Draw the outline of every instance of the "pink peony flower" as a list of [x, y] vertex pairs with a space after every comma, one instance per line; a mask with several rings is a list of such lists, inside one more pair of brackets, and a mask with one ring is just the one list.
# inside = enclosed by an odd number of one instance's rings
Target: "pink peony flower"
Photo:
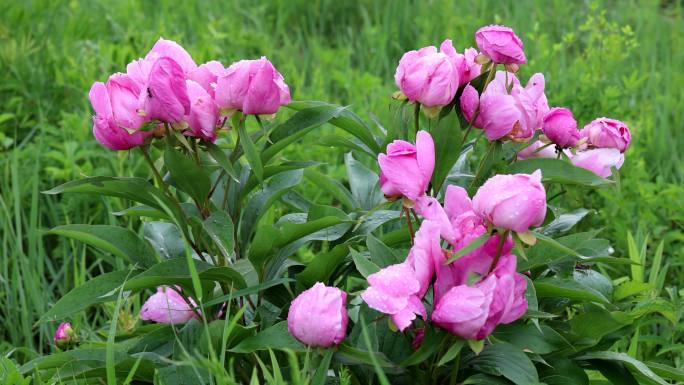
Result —
[[190, 114], [190, 103], [184, 74], [182, 69], [174, 60], [169, 57], [162, 57], [153, 64], [146, 87], [140, 95], [141, 114], [151, 120], [158, 120], [168, 123], [177, 123], [183, 120], [184, 116]]
[[344, 339], [348, 321], [348, 317], [346, 309], [346, 303], [347, 293], [335, 287], [328, 287], [318, 281], [314, 286], [300, 293], [292, 302], [290, 306], [287, 319], [289, 332], [298, 340], [308, 346], [327, 347], [338, 344]]
[[[554, 145], [545, 146], [548, 144], [538, 140], [518, 152], [517, 156], [518, 160], [522, 160], [530, 158], [557, 158], [557, 154]], [[569, 153], [566, 149], [566, 153], [569, 154]], [[543, 147], [544, 149], [538, 150]]]
[[506, 324], [515, 321], [525, 313], [528, 304], [525, 297], [526, 279], [515, 271], [516, 263], [515, 255], [508, 254], [501, 257], [494, 270], [474, 285], [459, 284], [450, 288], [440, 299], [436, 300], [432, 317], [432, 321], [452, 333], [467, 339], [475, 339], [480, 340], [486, 338], [498, 324]]
[[282, 76], [267, 58], [263, 57], [257, 60], [242, 60], [233, 64], [218, 77], [215, 93], [216, 102], [221, 109], [232, 110], [239, 110], [246, 114], [258, 115], [276, 113], [281, 105], [289, 104], [291, 100], [290, 91]]
[[[142, 306], [140, 313], [140, 319], [167, 324], [175, 324], [184, 323], [196, 317], [196, 314], [188, 304], [174, 288], [161, 286], [157, 288], [157, 292], [150, 297]], [[194, 302], [191, 300], [192, 305], [196, 306]]]
[[214, 98], [216, 85], [217, 85], [218, 77], [222, 75], [225, 71], [225, 69], [221, 63], [217, 61], [210, 61], [201, 65], [190, 74], [190, 79], [198, 83]]
[[453, 47], [451, 39], [447, 39], [440, 45], [440, 51], [448, 56], [454, 68], [458, 72], [459, 86], [463, 86], [480, 75], [481, 69], [481, 65], [476, 62], [475, 60], [478, 54], [477, 50], [473, 48], [469, 48], [465, 49], [463, 54], [457, 53]]
[[487, 180], [479, 189], [473, 199], [473, 208], [476, 213], [498, 228], [524, 233], [532, 226], [538, 226], [543, 223], [546, 212], [546, 195], [544, 187], [541, 182], [541, 171], [538, 170], [531, 174], [496, 175]]
[[395, 83], [406, 96], [411, 101], [420, 103], [427, 107], [442, 106], [449, 104], [454, 97], [459, 87], [459, 72], [450, 58], [445, 51], [455, 54], [451, 41], [447, 39], [441, 45], [442, 52], [438, 52], [434, 46], [425, 47], [420, 49], [407, 52], [401, 58], [395, 73]]
[[434, 273], [433, 260], [442, 254], [439, 235], [439, 224], [425, 219], [416, 235], [414, 244], [405, 262], [388, 266], [377, 272], [368, 276], [369, 287], [362, 293], [361, 298], [372, 308], [390, 315], [397, 328], [402, 331], [406, 329], [417, 315], [427, 318], [426, 312], [421, 300], [427, 290]]
[[579, 132], [577, 129], [577, 123], [571, 111], [566, 108], [556, 108], [551, 109], [544, 118], [543, 123], [542, 130], [549, 139], [559, 146], [564, 148], [576, 146], [580, 136]]
[[435, 149], [433, 139], [427, 131], [419, 131], [416, 136], [416, 145], [400, 140], [395, 140], [387, 146], [387, 154], [378, 154], [378, 160], [381, 171], [380, 178], [380, 186], [384, 194], [389, 197], [405, 196], [413, 201], [424, 195], [429, 185], [434, 170], [435, 158]]
[[[96, 139], [103, 145], [113, 150], [127, 150], [142, 145], [151, 132], [134, 131], [139, 127], [130, 127], [132, 132], [121, 126], [117, 122], [113, 112], [112, 103], [106, 85], [100, 82], [95, 82], [91, 88], [89, 94], [89, 98], [95, 112], [93, 119], [93, 133]], [[124, 93], [122, 91], [119, 97], [120, 101], [118, 107], [119, 111], [125, 103], [121, 101]], [[126, 123], [126, 116], [120, 119]]]
[[207, 91], [199, 84], [191, 80], [186, 81], [188, 93], [190, 101], [190, 113], [184, 118], [190, 128], [189, 132], [185, 131], [187, 135], [196, 137], [213, 142], [216, 138], [216, 130], [219, 117], [219, 111], [213, 99]]
[[572, 162], [575, 166], [583, 168], [593, 172], [599, 176], [606, 178], [612, 175], [612, 168], [620, 169], [624, 162], [624, 154], [615, 148], [596, 148], [577, 152], [571, 159]]
[[491, 25], [480, 28], [475, 35], [476, 42], [479, 50], [490, 58], [496, 63], [507, 64], [522, 64], [526, 63], [526, 58], [523, 49], [523, 43], [520, 38], [516, 35], [512, 29], [504, 26], [495, 25]]
[[631, 141], [631, 134], [629, 129], [626, 124], [618, 120], [603, 117], [596, 119], [585, 126], [580, 132], [580, 136], [587, 139], [587, 145], [599, 148], [614, 148], [623, 153], [628, 149]]
[[73, 340], [74, 333], [71, 324], [68, 322], [61, 322], [58, 327], [54, 335], [53, 340], [55, 344], [61, 347], [66, 345]]
[[189, 53], [175, 41], [160, 38], [155, 44], [145, 57], [145, 60], [154, 63], [160, 58], [167, 57], [171, 59], [180, 66], [185, 76], [188, 76], [198, 67]]

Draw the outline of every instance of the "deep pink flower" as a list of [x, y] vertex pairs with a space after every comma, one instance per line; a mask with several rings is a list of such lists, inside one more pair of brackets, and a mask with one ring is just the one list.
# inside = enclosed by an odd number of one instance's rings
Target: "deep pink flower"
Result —
[[599, 176], [606, 178], [612, 175], [612, 168], [620, 169], [624, 161], [624, 154], [615, 148], [595, 148], [577, 152], [571, 159], [572, 162], [575, 166], [583, 168], [593, 172]]
[[219, 76], [221, 76], [225, 71], [225, 69], [221, 63], [217, 61], [210, 61], [201, 65], [190, 74], [190, 79], [201, 85], [211, 96], [213, 98], [215, 94], [215, 90]]
[[525, 297], [526, 279], [515, 271], [516, 263], [515, 255], [508, 254], [501, 257], [494, 270], [472, 286], [461, 284], [452, 287], [439, 299], [435, 301], [435, 306], [432, 316], [432, 321], [452, 333], [467, 339], [475, 339], [480, 340], [486, 338], [498, 324], [507, 324], [516, 320], [524, 314], [527, 308], [527, 301]]
[[160, 38], [155, 44], [145, 57], [145, 60], [155, 63], [159, 58], [168, 57], [178, 64], [182, 70], [185, 76], [188, 76], [198, 67], [189, 53], [175, 41]]
[[263, 57], [257, 60], [242, 60], [234, 63], [218, 77], [215, 93], [216, 102], [221, 109], [230, 110], [239, 110], [246, 114], [259, 115], [276, 113], [281, 105], [289, 104], [291, 100], [290, 91], [282, 76], [267, 58]]
[[138, 100], [142, 87], [126, 74], [117, 73], [111, 76], [108, 80], [106, 86], [110, 101], [114, 120], [118, 126], [129, 129], [137, 129], [147, 120], [138, 114]]
[[[557, 154], [554, 145], [545, 146], [548, 144], [538, 140], [518, 152], [517, 156], [518, 160], [522, 160], [530, 158], [557, 158]], [[544, 149], [538, 150], [543, 147]]]
[[495, 25], [491, 25], [480, 28], [475, 35], [476, 42], [479, 50], [490, 58], [496, 63], [507, 64], [522, 64], [526, 63], [526, 58], [523, 49], [523, 43], [520, 38], [516, 35], [512, 29], [504, 26]]
[[614, 148], [623, 153], [628, 149], [631, 141], [631, 134], [629, 129], [626, 124], [618, 120], [603, 117], [596, 119], [585, 126], [580, 132], [581, 137], [586, 139], [589, 146], [600, 148]]
[[[175, 324], [184, 323], [196, 317], [196, 314], [188, 304], [174, 288], [161, 286], [157, 288], [157, 292], [149, 298], [142, 306], [140, 313], [140, 320], [147, 320], [159, 323], [170, 324]], [[195, 303], [191, 300], [194, 307]]]
[[91, 88], [89, 94], [89, 98], [95, 112], [93, 119], [93, 133], [96, 139], [103, 145], [113, 150], [126, 150], [143, 144], [145, 140], [152, 132], [133, 131], [129, 132], [126, 128], [118, 125], [113, 114], [112, 104], [105, 84], [100, 82], [95, 82]]
[[416, 136], [416, 145], [400, 140], [395, 140], [387, 146], [387, 154], [378, 154], [378, 160], [381, 171], [380, 180], [381, 189], [385, 195], [396, 197], [402, 195], [414, 201], [425, 193], [432, 177], [435, 161], [435, 149], [433, 139], [427, 131], [419, 131]]
[[176, 123], [182, 121], [184, 117], [190, 113], [190, 103], [184, 74], [182, 68], [174, 60], [169, 57], [161, 57], [153, 64], [146, 87], [140, 95], [141, 114], [151, 120], [158, 120], [168, 123]]
[[577, 129], [577, 123], [571, 111], [566, 108], [556, 108], [551, 109], [544, 118], [542, 128], [545, 135], [552, 141], [559, 146], [564, 148], [576, 146], [580, 136], [579, 132]]
[[526, 231], [532, 226], [538, 226], [543, 223], [546, 212], [546, 195], [544, 187], [541, 182], [541, 172], [538, 170], [531, 174], [495, 175], [485, 182], [479, 189], [473, 199], [473, 208], [475, 212], [497, 228], [516, 231], [521, 233]]
[[54, 335], [53, 340], [56, 345], [62, 346], [68, 344], [73, 338], [74, 332], [70, 323], [68, 322], [61, 322], [58, 327]]
[[308, 346], [321, 347], [327, 347], [339, 344], [345, 337], [348, 320], [348, 315], [346, 309], [346, 303], [347, 293], [335, 287], [328, 287], [318, 281], [314, 286], [302, 292], [294, 299], [290, 305], [287, 319], [289, 332], [298, 340]]
[[458, 72], [459, 86], [463, 86], [475, 78], [480, 75], [481, 67], [475, 60], [478, 54], [477, 50], [473, 48], [469, 48], [465, 49], [463, 54], [458, 53], [453, 47], [451, 39], [447, 39], [440, 45], [440, 51], [448, 56], [453, 66], [456, 70]]
[[190, 114], [185, 119], [190, 129], [186, 134], [190, 136], [194, 136], [206, 140], [213, 142], [216, 138], [216, 130], [219, 117], [219, 112], [214, 100], [204, 88], [199, 84], [191, 80], [187, 80], [187, 90], [191, 105]]
[[417, 102], [429, 107], [442, 106], [449, 104], [457, 92], [459, 84], [459, 72], [450, 58], [444, 51], [455, 53], [451, 41], [447, 39], [442, 44], [441, 48], [443, 52], [438, 52], [434, 45], [407, 52], [401, 58], [395, 73], [395, 83], [410, 101]]

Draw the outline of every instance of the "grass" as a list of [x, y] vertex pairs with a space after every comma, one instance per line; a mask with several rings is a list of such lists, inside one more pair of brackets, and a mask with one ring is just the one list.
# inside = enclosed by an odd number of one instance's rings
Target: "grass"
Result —
[[[568, 198], [579, 207], [603, 207], [590, 221], [592, 226], [601, 226], [620, 256], [628, 254], [628, 232], [633, 232], [639, 245], [650, 235], [648, 259], [662, 240], [669, 287], [681, 286], [684, 233], [684, 171], [682, 167], [684, 84], [684, 12], [681, 1], [608, 1], [602, 2], [524, 1], [509, 3], [492, 0], [465, 3], [445, 0], [385, 3], [373, 1], [297, 0], [256, 3], [249, 1], [196, 2], [158, 1], [35, 1], [0, 3], [0, 234], [0, 352], [13, 351], [14, 356], [30, 356], [50, 351], [49, 341], [55, 326], [35, 322], [64, 292], [115, 264], [91, 248], [45, 234], [46, 229], [65, 223], [125, 223], [111, 214], [122, 207], [121, 202], [84, 196], [58, 197], [41, 195], [40, 191], [82, 175], [119, 175], [145, 173], [127, 153], [112, 153], [100, 147], [90, 135], [90, 107], [86, 96], [91, 83], [123, 68], [127, 62], [144, 54], [159, 36], [176, 40], [188, 49], [198, 63], [218, 57], [225, 65], [239, 59], [267, 55], [284, 75], [296, 100], [319, 99], [347, 105], [369, 121], [375, 118], [386, 125], [397, 124], [396, 112], [390, 108], [394, 69], [403, 52], [451, 38], [458, 49], [473, 45], [473, 31], [484, 24], [501, 23], [513, 27], [524, 40], [529, 63], [521, 69], [522, 79], [542, 69], [545, 73], [550, 104], [571, 107], [581, 124], [604, 114], [628, 122], [634, 138], [617, 188]], [[294, 150], [291, 157], [328, 161], [319, 171], [341, 176], [342, 154], [331, 153], [327, 147], [315, 146], [303, 156]], [[97, 310], [87, 319], [107, 321], [114, 307]], [[316, 144], [312, 134], [304, 145]]]

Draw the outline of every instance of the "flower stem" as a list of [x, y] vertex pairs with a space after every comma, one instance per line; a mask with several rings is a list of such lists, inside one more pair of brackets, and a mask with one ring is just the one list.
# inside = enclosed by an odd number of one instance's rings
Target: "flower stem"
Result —
[[409, 232], [412, 245], [414, 242], [414, 234], [413, 225], [411, 220], [411, 216], [410, 209], [404, 206], [403, 210], [406, 216]]
[[415, 132], [417, 135], [417, 133], [420, 129], [420, 103], [416, 102], [415, 104], [414, 113], [414, 124]]
[[510, 230], [507, 230], [500, 234], [500, 238], [499, 243], [497, 247], [496, 254], [493, 260], [489, 270], [490, 274], [493, 271], [497, 264], [501, 256], [506, 240], [508, 237]]
[[482, 173], [485, 164], [491, 156], [493, 152], [494, 148], [496, 144], [496, 141], [492, 141], [489, 145], [488, 149], [485, 155], [480, 162], [476, 173], [474, 177], [470, 187], [472, 187], [476, 184], [479, 179], [481, 173]]

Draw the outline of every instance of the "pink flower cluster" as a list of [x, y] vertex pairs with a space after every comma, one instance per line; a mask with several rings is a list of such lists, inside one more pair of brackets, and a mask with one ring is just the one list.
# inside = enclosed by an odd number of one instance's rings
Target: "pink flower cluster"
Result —
[[93, 120], [93, 134], [102, 145], [114, 150], [126, 150], [143, 144], [147, 138], [156, 133], [163, 134], [163, 123], [177, 130], [182, 130], [185, 135], [213, 142], [216, 138], [216, 132], [223, 124], [224, 117], [236, 110], [255, 115], [276, 113], [280, 106], [290, 102], [290, 91], [282, 76], [265, 57], [257, 60], [240, 60], [226, 69], [219, 61], [211, 61], [198, 66], [186, 50], [175, 42], [160, 38], [147, 55], [128, 64], [125, 73], [116, 73], [110, 76], [106, 83], [96, 82], [91, 88], [89, 96], [95, 113]]

